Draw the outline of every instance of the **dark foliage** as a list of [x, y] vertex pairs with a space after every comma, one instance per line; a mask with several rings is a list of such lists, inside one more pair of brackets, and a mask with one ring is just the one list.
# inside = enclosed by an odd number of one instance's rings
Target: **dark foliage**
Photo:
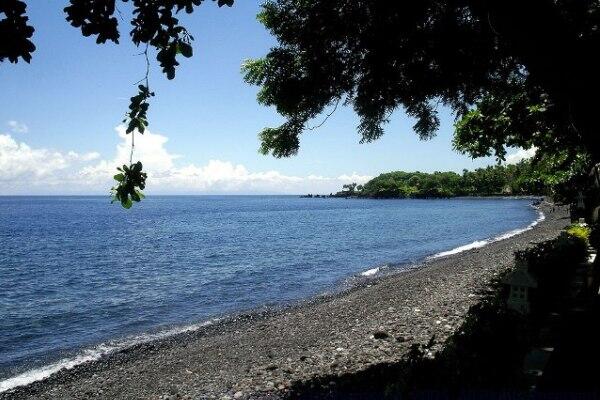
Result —
[[457, 147], [475, 156], [493, 154], [503, 158], [505, 145], [535, 146], [553, 153], [557, 147], [575, 152], [583, 148], [596, 160], [600, 159], [600, 146], [595, 146], [599, 124], [594, 115], [599, 103], [593, 98], [600, 88], [600, 63], [595, 54], [600, 46], [600, 4], [593, 0], [536, 0], [523, 2], [515, 0], [431, 0], [412, 2], [336, 0], [328, 1], [272, 0], [265, 3], [259, 19], [280, 42], [264, 58], [247, 62], [244, 67], [247, 82], [261, 86], [258, 101], [273, 107], [288, 120], [282, 126], [263, 130], [261, 151], [278, 157], [293, 154], [298, 150], [298, 138], [310, 120], [340, 100], [353, 107], [360, 118], [358, 129], [362, 141], [371, 141], [381, 136], [390, 113], [401, 107], [416, 120], [414, 129], [422, 139], [432, 137], [439, 125], [436, 106], [443, 104], [451, 107], [460, 120]]
[[516, 258], [524, 260], [527, 264], [530, 272], [535, 276], [538, 282], [538, 287], [535, 291], [532, 302], [536, 311], [543, 311], [555, 305], [555, 301], [559, 300], [556, 295], [564, 290], [573, 275], [578, 264], [584, 261], [586, 257], [587, 242], [583, 239], [563, 232], [558, 238], [533, 245], [527, 249], [516, 253]]
[[154, 93], [150, 91], [148, 87], [144, 85], [139, 85], [138, 87], [139, 93], [131, 98], [130, 101], [129, 112], [126, 114], [127, 118], [123, 120], [123, 123], [127, 123], [126, 133], [131, 133], [137, 129], [142, 134], [143, 134], [148, 124], [147, 115], [148, 107], [149, 109], [148, 99], [154, 95]]
[[592, 227], [591, 233], [589, 239], [590, 245], [597, 249], [600, 249], [600, 223], [595, 223]]
[[120, 172], [113, 177], [117, 181], [117, 185], [111, 189], [113, 196], [113, 202], [118, 201], [125, 208], [130, 208], [133, 204], [133, 202], [139, 202], [144, 196], [141, 190], [145, 190], [145, 185], [147, 174], [142, 171], [142, 163], [138, 161], [138, 162], [129, 166], [124, 165], [122, 167], [117, 168]]
[[1, 62], [8, 58], [9, 62], [16, 63], [20, 58], [29, 63], [32, 57], [31, 53], [35, 51], [35, 47], [31, 40], [34, 32], [34, 28], [28, 24], [28, 18], [25, 13], [26, 11], [26, 5], [23, 1], [15, 0], [2, 0], [0, 3], [0, 18], [4, 13], [4, 18], [0, 19], [0, 61]]

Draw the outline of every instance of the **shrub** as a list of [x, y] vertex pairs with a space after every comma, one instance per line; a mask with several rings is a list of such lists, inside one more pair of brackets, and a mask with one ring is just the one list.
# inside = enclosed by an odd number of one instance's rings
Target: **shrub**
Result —
[[578, 238], [585, 241], [587, 245], [588, 242], [589, 244], [589, 240], [591, 232], [591, 228], [586, 225], [582, 224], [573, 224], [566, 228], [566, 233], [571, 236]]
[[[538, 279], [538, 286], [532, 299], [533, 305], [536, 311], [543, 311], [552, 306], [554, 302], [558, 301], [557, 293], [561, 292], [568, 283], [578, 264], [584, 261], [587, 255], [587, 240], [579, 234], [571, 234], [564, 230], [558, 238], [539, 243], [525, 250], [516, 253], [516, 258], [526, 261], [530, 272]], [[578, 229], [576, 233], [582, 233]]]

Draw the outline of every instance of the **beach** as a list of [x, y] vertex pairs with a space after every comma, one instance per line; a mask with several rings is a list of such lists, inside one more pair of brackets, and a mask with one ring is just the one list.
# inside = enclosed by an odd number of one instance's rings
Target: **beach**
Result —
[[362, 281], [351, 288], [332, 295], [318, 297], [290, 306], [232, 316], [204, 326], [162, 339], [136, 345], [93, 361], [59, 371], [46, 379], [0, 393], [0, 399], [178, 399], [277, 398], [285, 396], [299, 384], [359, 372], [371, 366], [396, 362], [404, 358], [412, 344], [427, 344], [434, 337], [432, 352], [440, 349], [446, 339], [459, 327], [470, 307], [477, 303], [494, 278], [513, 265], [513, 252], [534, 243], [555, 237], [569, 222], [565, 209], [542, 204], [545, 219], [534, 227], [517, 235], [437, 258], [430, 258], [420, 265], [405, 271]]

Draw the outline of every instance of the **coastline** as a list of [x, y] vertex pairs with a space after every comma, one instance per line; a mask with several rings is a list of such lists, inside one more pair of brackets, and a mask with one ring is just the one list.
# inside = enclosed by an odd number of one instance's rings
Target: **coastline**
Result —
[[459, 325], [469, 307], [477, 301], [480, 290], [485, 290], [490, 280], [512, 265], [512, 252], [533, 242], [555, 236], [561, 228], [568, 224], [564, 210], [544, 206], [547, 218], [534, 228], [458, 253], [425, 260], [418, 268], [374, 278], [334, 295], [322, 296], [280, 309], [233, 316], [214, 324], [150, 342], [142, 343], [68, 370], [61, 370], [47, 379], [1, 393], [0, 398], [163, 398], [176, 395], [209, 398], [248, 396], [262, 398], [284, 392], [296, 381], [307, 381], [317, 377], [358, 371], [370, 365], [397, 361], [402, 358], [412, 343], [427, 343], [435, 334], [438, 347]]

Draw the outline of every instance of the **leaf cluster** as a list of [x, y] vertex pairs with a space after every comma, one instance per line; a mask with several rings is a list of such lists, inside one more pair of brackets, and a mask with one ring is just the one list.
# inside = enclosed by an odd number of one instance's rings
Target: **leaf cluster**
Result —
[[149, 90], [148, 86], [144, 85], [138, 85], [138, 94], [130, 98], [130, 102], [129, 109], [123, 122], [127, 124], [126, 133], [128, 134], [133, 132], [137, 129], [139, 133], [143, 134], [148, 124], [147, 112], [149, 107], [148, 99], [155, 94]]
[[118, 201], [124, 208], [129, 209], [133, 204], [133, 202], [138, 202], [145, 197], [142, 192], [145, 188], [147, 174], [142, 171], [143, 167], [141, 162], [138, 162], [129, 166], [125, 165], [121, 167], [117, 168], [120, 172], [114, 176], [115, 181], [117, 182], [115, 187], [111, 188], [111, 193], [113, 197], [111, 203]]
[[[194, 39], [184, 26], [180, 25], [179, 19], [174, 16], [183, 9], [187, 13], [192, 13], [195, 6], [200, 6], [203, 0], [158, 0], [154, 1], [140, 0], [120, 0], [125, 3], [131, 2], [133, 6], [132, 17], [130, 23], [132, 28], [129, 34], [133, 43], [137, 46], [144, 44], [154, 47], [157, 51], [156, 58], [168, 79], [173, 79], [175, 75], [175, 70], [179, 63], [177, 59], [178, 54], [189, 59], [193, 53], [191, 43]], [[71, 25], [80, 28], [84, 36], [96, 36], [97, 43], [105, 43], [106, 41], [119, 42], [120, 34], [118, 28], [118, 21], [115, 16], [116, 6], [116, 0], [70, 0], [70, 4], [64, 10]], [[233, 0], [217, 0], [218, 6], [233, 5]]]
[[0, 63], [6, 59], [13, 63], [17, 63], [18, 59], [20, 58], [29, 63], [31, 59], [31, 53], [35, 51], [35, 46], [30, 39], [32, 38], [34, 32], [34, 28], [28, 24], [28, 18], [25, 14], [26, 10], [26, 5], [23, 1], [15, 0], [2, 0], [0, 3], [0, 18], [4, 13], [4, 18], [0, 19]]
[[548, 95], [539, 88], [527, 88], [523, 82], [513, 82], [506, 87], [493, 93], [488, 93], [475, 104], [474, 108], [467, 112], [455, 125], [453, 144], [455, 151], [475, 157], [495, 156], [499, 161], [504, 161], [508, 147], [520, 147], [525, 149], [536, 148], [540, 154], [550, 156], [568, 152], [570, 159], [585, 151], [580, 133], [576, 130], [571, 122], [564, 120], [558, 115], [559, 111]]
[[73, 27], [80, 28], [84, 37], [96, 36], [96, 43], [101, 44], [106, 43], [107, 40], [117, 43], [119, 39], [118, 24], [117, 18], [114, 16], [115, 10], [115, 0], [98, 1], [96, 0], [71, 0], [69, 5], [63, 9], [67, 16], [66, 19]]

